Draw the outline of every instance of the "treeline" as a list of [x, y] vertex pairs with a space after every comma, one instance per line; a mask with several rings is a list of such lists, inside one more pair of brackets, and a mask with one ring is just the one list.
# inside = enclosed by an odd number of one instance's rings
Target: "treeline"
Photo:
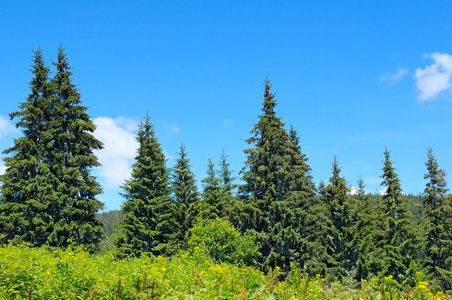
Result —
[[[414, 207], [412, 201], [402, 194], [402, 188], [388, 149], [385, 149], [381, 178], [385, 193], [377, 198], [366, 193], [363, 180], [358, 181], [358, 190], [352, 195], [335, 156], [332, 163], [332, 174], [328, 182], [314, 183], [306, 154], [302, 153], [297, 132], [293, 127], [287, 128], [275, 111], [277, 104], [268, 79], [264, 85], [264, 97], [262, 111], [247, 141], [246, 160], [240, 174], [243, 183], [237, 186], [224, 152], [217, 167], [210, 159], [207, 168], [207, 175], [202, 181], [203, 191], [198, 191], [186, 149], [182, 143], [174, 168], [169, 170], [149, 115], [141, 121], [136, 138], [139, 146], [130, 178], [122, 185], [124, 201], [121, 211], [124, 218], [114, 236], [114, 251], [119, 258], [146, 255], [171, 255], [191, 247], [205, 247], [216, 260], [238, 262], [256, 267], [264, 271], [280, 267], [287, 274], [295, 263], [304, 273], [319, 274], [331, 281], [355, 281], [392, 276], [400, 285], [411, 284], [417, 272], [422, 272], [436, 290], [452, 291], [452, 198], [448, 193], [444, 170], [440, 168], [432, 149], [427, 150], [425, 178], [427, 182], [420, 205]], [[92, 134], [94, 126], [80, 100], [80, 95], [70, 79], [71, 73], [64, 52], [60, 47], [55, 65], [57, 74], [51, 79], [40, 50], [35, 52], [30, 96], [11, 117], [20, 119], [16, 123], [24, 136], [14, 141], [14, 146], [3, 153], [11, 155], [5, 159], [6, 171], [1, 177], [0, 238], [1, 243], [27, 243], [34, 246], [66, 247], [69, 243], [84, 244], [96, 252], [102, 239], [101, 224], [94, 216], [103, 206], [95, 197], [102, 190], [90, 172], [98, 163], [92, 151], [103, 146]]]

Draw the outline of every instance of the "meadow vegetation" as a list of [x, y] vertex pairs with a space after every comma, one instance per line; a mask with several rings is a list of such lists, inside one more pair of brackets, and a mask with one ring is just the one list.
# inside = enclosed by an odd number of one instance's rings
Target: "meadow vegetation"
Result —
[[347, 284], [329, 283], [320, 275], [308, 276], [293, 264], [288, 277], [281, 280], [281, 268], [277, 266], [267, 274], [249, 267], [227, 263], [215, 263], [204, 247], [197, 247], [168, 258], [163, 256], [143, 255], [139, 258], [118, 259], [110, 252], [101, 255], [89, 253], [86, 248], [69, 246], [66, 250], [46, 248], [31, 248], [25, 245], [5, 245], [0, 248], [0, 298], [5, 299], [223, 299], [386, 299], [441, 299], [450, 299], [444, 293], [431, 291], [421, 272], [416, 273], [416, 286], [398, 289], [395, 281], [390, 275], [381, 280], [375, 278], [369, 281], [363, 280], [360, 286], [354, 288]]

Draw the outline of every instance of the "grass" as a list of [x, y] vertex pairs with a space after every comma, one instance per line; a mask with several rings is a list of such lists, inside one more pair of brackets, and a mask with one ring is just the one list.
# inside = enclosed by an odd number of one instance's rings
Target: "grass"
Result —
[[116, 260], [111, 253], [100, 255], [90, 254], [82, 247], [64, 250], [7, 245], [0, 247], [0, 298], [5, 299], [392, 299], [450, 299], [447, 295], [440, 293], [434, 294], [428, 287], [428, 283], [422, 280], [422, 273], [418, 274], [417, 286], [403, 291], [397, 290], [394, 280], [389, 276], [382, 280], [362, 281], [361, 289], [353, 289], [338, 283], [328, 283], [320, 276], [309, 277], [300, 273], [295, 266], [287, 279], [281, 282], [278, 280], [281, 270], [277, 267], [268, 274], [247, 267], [230, 264], [215, 264], [205, 252], [197, 246], [193, 251], [183, 252], [176, 256], [169, 258], [161, 257], [144, 257], [133, 259]]

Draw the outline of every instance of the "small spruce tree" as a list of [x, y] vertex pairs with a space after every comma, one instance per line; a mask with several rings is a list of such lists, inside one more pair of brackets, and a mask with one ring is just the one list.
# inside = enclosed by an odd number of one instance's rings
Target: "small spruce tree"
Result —
[[424, 193], [425, 197], [423, 202], [428, 220], [426, 231], [427, 235], [425, 269], [430, 281], [434, 286], [434, 288], [448, 291], [452, 290], [452, 200], [447, 194], [447, 183], [445, 179], [446, 173], [443, 169], [440, 169], [436, 158], [431, 147], [427, 148], [427, 160], [425, 164], [427, 168], [427, 172], [423, 178], [428, 180]]
[[172, 176], [172, 188], [174, 199], [177, 219], [180, 229], [174, 241], [176, 243], [175, 248], [185, 247], [188, 230], [193, 227], [193, 223], [198, 213], [200, 204], [199, 195], [196, 184], [195, 176], [190, 169], [190, 161], [187, 157], [187, 152], [185, 151], [185, 147], [182, 142], [180, 148], [179, 157], [176, 161]]
[[400, 181], [390, 158], [390, 152], [385, 148], [385, 156], [381, 186], [387, 187], [382, 200], [384, 207], [385, 222], [386, 230], [382, 244], [375, 246], [383, 248], [384, 263], [379, 273], [380, 277], [392, 275], [399, 284], [408, 283], [408, 275], [414, 271], [410, 269], [410, 265], [418, 260], [418, 248], [420, 247], [419, 230], [410, 221], [411, 215], [407, 210], [407, 199], [403, 196]]
[[131, 179], [126, 181], [122, 188], [125, 192], [121, 194], [125, 199], [122, 209], [125, 219], [115, 240], [115, 244], [118, 249], [120, 258], [129, 256], [136, 257], [144, 253], [151, 253], [155, 255], [171, 253], [170, 247], [173, 240], [173, 234], [179, 231], [178, 225], [174, 217], [175, 210], [174, 203], [170, 197], [169, 173], [166, 167], [166, 159], [156, 136], [150, 117], [147, 115], [139, 126], [137, 140], [139, 144], [138, 153], [132, 168]]
[[204, 220], [211, 219], [221, 218], [226, 216], [226, 199], [223, 194], [223, 190], [221, 184], [221, 179], [218, 177], [217, 170], [215, 170], [215, 165], [210, 158], [208, 162], [207, 174], [206, 178], [202, 179], [203, 187], [203, 191], [199, 217]]

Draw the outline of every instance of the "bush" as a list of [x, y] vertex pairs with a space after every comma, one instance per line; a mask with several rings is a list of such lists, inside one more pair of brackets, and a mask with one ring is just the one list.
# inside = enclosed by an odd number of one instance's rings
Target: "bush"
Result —
[[190, 236], [188, 244], [191, 249], [202, 246], [206, 247], [214, 261], [219, 262], [224, 262], [237, 263], [249, 266], [253, 266], [256, 265], [256, 259], [260, 254], [258, 250], [259, 246], [254, 237], [247, 235], [243, 235], [231, 224], [227, 220], [219, 219], [203, 221], [198, 223], [192, 228], [190, 230]]

